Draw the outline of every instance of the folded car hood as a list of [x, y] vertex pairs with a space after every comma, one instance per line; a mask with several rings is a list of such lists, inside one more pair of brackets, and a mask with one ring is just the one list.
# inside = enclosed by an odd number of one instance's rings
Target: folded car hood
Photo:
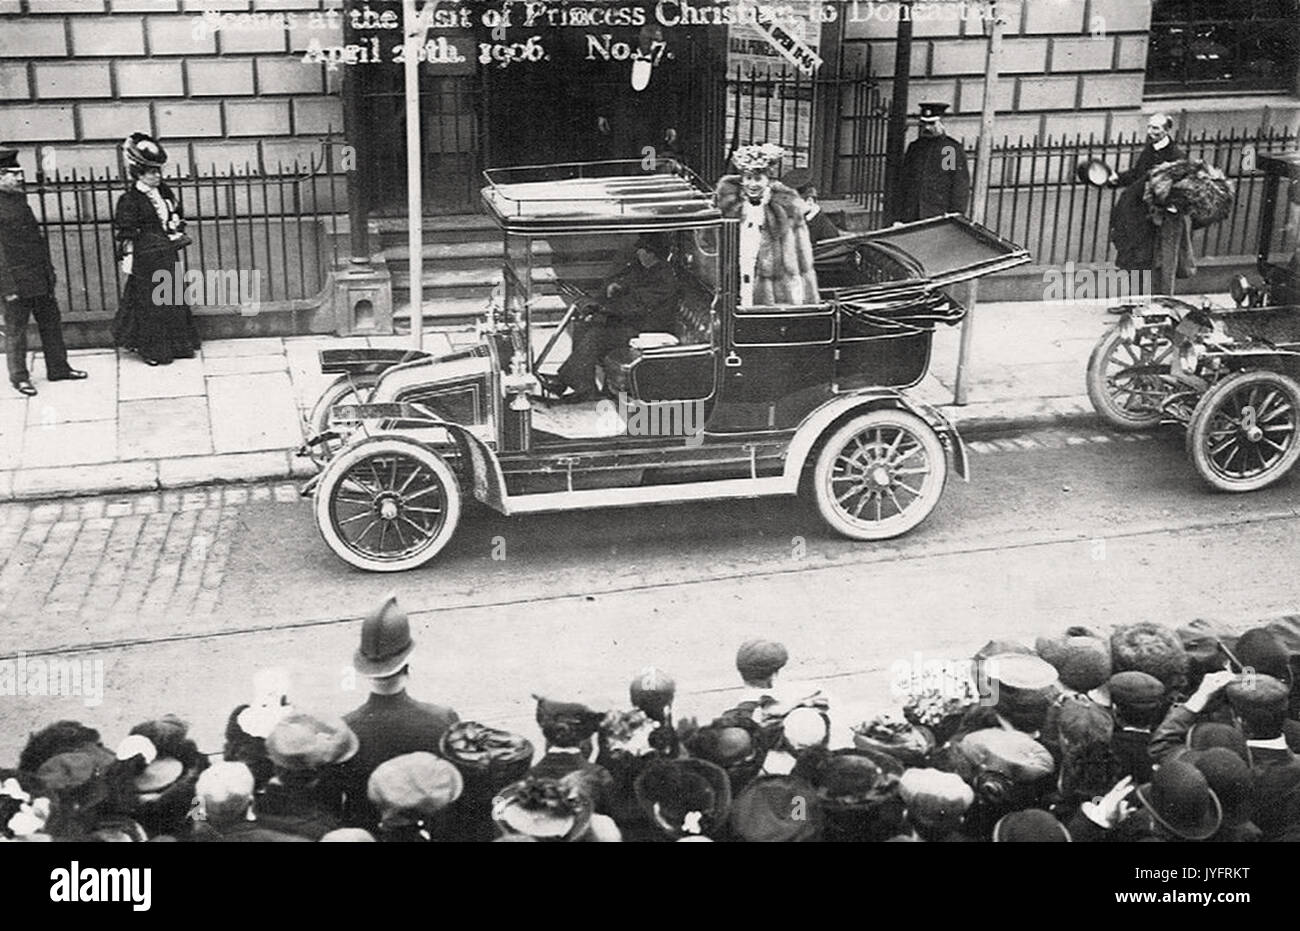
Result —
[[1030, 261], [1029, 251], [959, 214], [941, 216], [862, 233], [855, 233], [818, 243], [814, 249], [817, 260], [836, 258], [842, 251], [866, 245], [889, 255], [916, 269], [919, 274], [936, 286], [943, 287], [1021, 265]]

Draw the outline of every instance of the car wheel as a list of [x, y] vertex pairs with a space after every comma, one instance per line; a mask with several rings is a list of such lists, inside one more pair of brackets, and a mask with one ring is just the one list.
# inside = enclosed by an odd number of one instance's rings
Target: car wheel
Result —
[[461, 514], [461, 492], [454, 473], [437, 453], [414, 441], [395, 436], [365, 440], [343, 451], [328, 464], [315, 490], [315, 515], [318, 529], [331, 550], [350, 565], [370, 571], [393, 572], [416, 568], [431, 560], [450, 540]]
[[1215, 384], [1202, 396], [1193, 413], [1187, 439], [1188, 448], [1196, 469], [1207, 483], [1219, 490], [1231, 492], [1253, 491], [1267, 486], [1285, 474], [1300, 457], [1300, 383], [1285, 375], [1269, 371], [1240, 372]]
[[1160, 405], [1168, 391], [1160, 375], [1145, 371], [1133, 373], [1135, 367], [1168, 367], [1173, 353], [1173, 345], [1167, 328], [1142, 333], [1137, 342], [1129, 342], [1121, 338], [1117, 328], [1112, 327], [1094, 347], [1087, 364], [1087, 391], [1095, 410], [1110, 425], [1121, 430], [1138, 430], [1152, 427], [1160, 423], [1162, 416]]
[[321, 395], [316, 402], [309, 416], [309, 425], [313, 436], [318, 436], [333, 428], [332, 413], [334, 407], [340, 404], [367, 404], [378, 380], [377, 376], [369, 375], [354, 376], [340, 375]]
[[836, 531], [855, 540], [879, 540], [895, 537], [910, 531], [928, 517], [942, 495], [948, 472], [947, 455], [935, 431], [922, 419], [906, 411], [885, 408], [855, 417], [831, 433], [818, 456], [813, 475], [813, 489], [820, 515]]

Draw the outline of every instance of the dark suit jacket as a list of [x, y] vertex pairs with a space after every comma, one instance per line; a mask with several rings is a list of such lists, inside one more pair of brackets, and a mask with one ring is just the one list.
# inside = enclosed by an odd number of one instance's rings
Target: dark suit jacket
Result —
[[41, 297], [54, 293], [54, 271], [47, 242], [24, 194], [0, 192], [0, 298], [15, 293], [21, 298]]
[[902, 213], [900, 218], [907, 221], [918, 220], [953, 212], [964, 214], [967, 210], [970, 190], [970, 175], [962, 143], [947, 135], [919, 137], [909, 145], [904, 156], [902, 170]]
[[1279, 750], [1251, 747], [1255, 785], [1252, 810], [1253, 819], [1260, 829], [1263, 841], [1277, 841], [1300, 830], [1300, 759], [1289, 749]]
[[360, 747], [357, 753], [344, 767], [347, 795], [345, 823], [373, 831], [377, 829], [378, 814], [368, 800], [367, 783], [370, 775], [381, 763], [407, 753], [423, 751], [438, 753], [440, 740], [444, 732], [460, 719], [450, 708], [415, 701], [404, 691], [395, 695], [371, 694], [363, 705], [343, 717], [359, 739]]
[[673, 332], [680, 295], [680, 287], [671, 266], [663, 260], [646, 269], [638, 260], [634, 260], [605, 284], [619, 283], [622, 290], [602, 302], [602, 309], [639, 332]]

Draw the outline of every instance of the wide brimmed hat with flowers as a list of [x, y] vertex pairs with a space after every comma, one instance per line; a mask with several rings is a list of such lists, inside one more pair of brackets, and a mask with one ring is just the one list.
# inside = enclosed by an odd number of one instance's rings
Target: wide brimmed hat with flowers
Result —
[[147, 168], [162, 168], [168, 160], [166, 151], [157, 140], [145, 133], [136, 132], [129, 135], [122, 143], [123, 156], [129, 164]]
[[499, 831], [504, 835], [525, 835], [540, 841], [575, 841], [584, 835], [590, 825], [593, 807], [590, 798], [572, 780], [560, 780], [530, 776], [503, 789], [492, 801], [491, 816]]
[[739, 171], [770, 171], [773, 165], [787, 155], [786, 151], [780, 146], [770, 143], [744, 145], [736, 149], [732, 156], [732, 162]]

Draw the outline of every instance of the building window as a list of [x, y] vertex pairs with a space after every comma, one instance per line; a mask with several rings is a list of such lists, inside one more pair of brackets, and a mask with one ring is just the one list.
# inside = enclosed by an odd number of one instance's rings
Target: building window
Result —
[[1295, 88], [1300, 40], [1300, 0], [1154, 0], [1148, 57], [1146, 89], [1148, 93], [1181, 93], [1209, 91], [1291, 91]]

